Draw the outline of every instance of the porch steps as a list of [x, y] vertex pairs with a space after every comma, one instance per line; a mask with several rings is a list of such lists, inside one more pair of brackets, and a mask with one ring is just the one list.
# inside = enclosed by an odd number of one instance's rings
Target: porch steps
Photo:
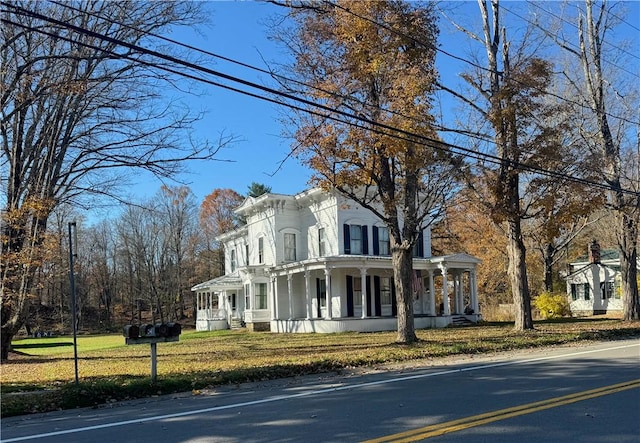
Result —
[[465, 316], [461, 315], [455, 315], [451, 317], [451, 322], [452, 326], [470, 326], [475, 324]]
[[246, 327], [246, 324], [240, 319], [232, 318], [230, 324], [230, 328], [233, 329], [241, 329]]

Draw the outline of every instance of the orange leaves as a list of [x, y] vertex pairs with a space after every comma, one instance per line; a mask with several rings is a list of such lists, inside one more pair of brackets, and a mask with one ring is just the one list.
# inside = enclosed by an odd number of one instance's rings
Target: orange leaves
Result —
[[[294, 119], [296, 139], [301, 147], [298, 156], [317, 172], [318, 176], [337, 185], [345, 184], [354, 185], [380, 181], [380, 175], [390, 171], [403, 177], [405, 165], [413, 173], [420, 170], [419, 160], [428, 162], [435, 160], [428, 150], [423, 151], [415, 141], [406, 140], [406, 132], [433, 136], [430, 97], [437, 74], [434, 64], [437, 33], [433, 8], [428, 5], [416, 5], [395, 1], [341, 1], [320, 14], [315, 11], [299, 12], [297, 33], [289, 38], [302, 44], [284, 43], [291, 49], [296, 61], [293, 68], [298, 80], [306, 86], [305, 91], [323, 104], [348, 114], [336, 115], [337, 121], [316, 116], [296, 115]], [[412, 39], [411, 35], [420, 36], [420, 41], [434, 44], [419, 44]], [[385, 177], [385, 182], [394, 182], [394, 176]], [[400, 128], [401, 132], [396, 132], [384, 126]]]
[[236, 221], [236, 217], [233, 210], [242, 203], [243, 197], [235, 191], [231, 189], [216, 189], [205, 197], [202, 203], [200, 211], [200, 224], [207, 234], [215, 236], [235, 228]]

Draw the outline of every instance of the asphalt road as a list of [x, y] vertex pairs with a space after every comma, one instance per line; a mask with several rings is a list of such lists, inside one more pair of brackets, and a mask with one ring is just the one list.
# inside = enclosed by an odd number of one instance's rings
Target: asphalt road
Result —
[[340, 375], [328, 374], [228, 387], [205, 392], [114, 404], [100, 409], [83, 409], [2, 419], [1, 442], [33, 441], [38, 442], [185, 442], [354, 442], [358, 441], [393, 442], [409, 441], [460, 442], [640, 442], [640, 340], [627, 340], [574, 347], [564, 347], [472, 358], [453, 359], [437, 366], [425, 362], [395, 369], [360, 371]]

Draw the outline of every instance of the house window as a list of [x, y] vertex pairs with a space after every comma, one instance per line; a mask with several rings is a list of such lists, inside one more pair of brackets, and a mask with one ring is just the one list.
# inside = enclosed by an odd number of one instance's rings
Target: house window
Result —
[[248, 266], [249, 264], [249, 245], [247, 244], [245, 244], [245, 266]]
[[351, 254], [362, 254], [362, 227], [359, 225], [350, 225], [350, 248]]
[[321, 256], [325, 256], [326, 252], [325, 233], [325, 229], [323, 228], [319, 228], [318, 231], [318, 255]]
[[296, 238], [295, 234], [291, 233], [284, 233], [284, 255], [285, 253], [284, 259], [288, 262], [292, 262], [296, 260]]
[[584, 299], [585, 300], [590, 300], [590, 288], [589, 283], [576, 283], [572, 284], [571, 283], [572, 300]]
[[353, 280], [353, 298], [354, 306], [361, 306], [362, 304], [362, 281], [361, 277], [354, 277]]
[[234, 272], [236, 269], [236, 250], [234, 249], [232, 249], [230, 253], [230, 268], [231, 272]]
[[614, 286], [614, 282], [605, 282], [601, 283], [601, 295], [603, 300], [608, 299], [614, 298], [614, 294], [615, 290]]
[[343, 224], [344, 244], [344, 254], [359, 254], [368, 255], [368, 229], [366, 225], [355, 225]]
[[584, 300], [590, 300], [590, 288], [589, 283], [585, 283], [584, 282], [583, 287]]
[[390, 255], [390, 247], [389, 232], [388, 228], [384, 227], [378, 227], [378, 254], [387, 256]]
[[392, 305], [391, 294], [391, 277], [380, 277], [380, 296], [382, 305]]
[[418, 237], [414, 245], [413, 250], [413, 256], [416, 257], [424, 257], [424, 244], [423, 246], [424, 239], [424, 235], [422, 231], [420, 231], [418, 235]]
[[245, 309], [250, 311], [251, 307], [250, 286], [249, 284], [245, 284], [244, 286], [245, 304]]
[[318, 291], [317, 295], [320, 307], [326, 307], [327, 298], [326, 297], [326, 280], [322, 279], [318, 279], [317, 283], [318, 285]]
[[256, 309], [267, 309], [267, 283], [256, 283], [255, 288], [256, 292], [255, 299], [256, 305]]
[[265, 238], [262, 237], [258, 238], [258, 261], [259, 265], [264, 263], [264, 239]]

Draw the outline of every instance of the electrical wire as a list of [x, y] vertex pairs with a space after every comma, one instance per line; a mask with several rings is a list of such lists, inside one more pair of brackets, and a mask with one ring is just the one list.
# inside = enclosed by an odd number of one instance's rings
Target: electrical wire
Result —
[[[427, 146], [453, 154], [461, 155], [499, 165], [505, 165], [521, 170], [540, 174], [546, 176], [575, 182], [601, 189], [612, 190], [609, 185], [557, 172], [480, 152], [406, 131], [342, 111], [245, 80], [188, 62], [151, 50], [58, 20], [4, 2], [0, 3], [18, 11], [22, 14], [36, 18], [71, 30], [77, 33], [91, 36], [129, 49], [141, 54], [152, 56], [188, 68], [232, 81], [281, 97], [327, 112], [326, 114], [289, 103], [279, 101], [269, 97], [247, 91], [160, 65], [135, 58], [86, 43], [74, 41], [67, 37], [62, 36], [15, 22], [3, 17], [2, 21], [8, 24], [44, 34], [57, 39], [61, 39], [107, 53], [120, 58], [125, 58], [181, 76], [213, 85], [256, 98], [278, 104], [289, 108], [354, 126], [384, 135], [398, 138]], [[639, 192], [623, 189], [624, 193], [640, 196]], [[334, 114], [360, 122], [359, 124], [338, 118]]]
[[[545, 9], [535, 2], [528, 1], [529, 4], [549, 15], [573, 27], [577, 30], [579, 29], [577, 25], [562, 17], [552, 12]], [[640, 55], [632, 53], [614, 44], [607, 40], [603, 40], [603, 43], [632, 57], [640, 60]], [[513, 12], [503, 7], [506, 10], [531, 24], [545, 31], [540, 25], [532, 22], [525, 18], [519, 16]], [[640, 29], [621, 19], [619, 17], [609, 10], [607, 13], [616, 18], [624, 22], [640, 32]], [[579, 6], [569, 3], [569, 5], [575, 7], [580, 13], [584, 12]], [[628, 73], [625, 69], [615, 64], [611, 64], [615, 67]], [[639, 74], [629, 73], [635, 77], [639, 77]]]
[[[368, 18], [355, 13], [349, 9], [338, 5], [328, 0], [323, 1], [340, 9], [361, 19], [395, 33], [405, 38], [409, 39], [415, 43], [423, 46], [433, 48], [433, 44], [419, 40], [414, 37], [403, 33], [387, 25]], [[584, 104], [559, 95], [546, 90], [535, 88], [536, 91], [540, 93], [566, 102], [584, 109], [593, 110]], [[484, 71], [491, 72], [490, 69], [479, 65], [473, 62], [457, 56], [455, 56], [443, 51], [439, 48], [435, 48], [435, 50], [449, 56], [462, 61], [472, 66]], [[631, 120], [625, 117], [612, 114], [607, 112], [606, 114], [610, 117], [634, 125], [640, 125], [640, 122]], [[511, 79], [521, 85], [527, 87], [531, 87], [531, 86], [515, 79]], [[504, 74], [500, 71], [494, 72], [499, 75]], [[502, 5], [501, 8], [506, 10]], [[635, 73], [631, 75], [637, 76]]]
[[[287, 82], [297, 84], [309, 89], [316, 90], [328, 95], [342, 99], [346, 101], [354, 101], [367, 108], [372, 108], [372, 105], [364, 102], [355, 97], [346, 97], [340, 94], [322, 89], [288, 77], [257, 67], [205, 50], [153, 33], [142, 31], [133, 27], [109, 18], [105, 18], [89, 11], [84, 11], [69, 5], [54, 0], [50, 0], [51, 3], [79, 12], [88, 13], [93, 16], [117, 25], [132, 29], [138, 32], [145, 32], [146, 34], [170, 43], [241, 66], [269, 75], [273, 78], [279, 78]], [[360, 19], [368, 22], [409, 39], [417, 43], [428, 47], [488, 72], [489, 69], [473, 63], [463, 58], [458, 57], [440, 49], [432, 44], [422, 43], [410, 36], [394, 29], [389, 26], [360, 15], [353, 12], [347, 8], [333, 3], [330, 1], [326, 0], [323, 2], [332, 7], [335, 7], [353, 15]], [[437, 130], [443, 132], [455, 132], [459, 134], [463, 133], [467, 137], [481, 141], [491, 143], [492, 141], [489, 137], [467, 131], [454, 130], [434, 123], [433, 127]], [[386, 113], [404, 118], [416, 122], [422, 122], [411, 116], [407, 116], [398, 112], [386, 109], [375, 108]], [[566, 98], [555, 95], [555, 97], [566, 100]]]
[[[356, 97], [342, 95], [333, 91], [329, 91], [277, 73], [272, 70], [265, 69], [215, 53], [211, 51], [196, 47], [155, 33], [142, 30], [110, 18], [101, 16], [91, 11], [85, 11], [71, 5], [53, 0], [49, 0], [52, 4], [78, 12], [87, 14], [91, 16], [128, 29], [133, 30], [175, 45], [243, 67], [258, 72], [269, 75], [277, 81], [279, 79], [285, 82], [299, 85], [310, 90], [314, 90], [333, 97], [349, 101], [355, 102], [364, 107], [377, 110], [416, 122], [422, 123], [424, 121], [419, 120], [412, 116], [408, 116], [397, 111], [376, 107]], [[490, 137], [474, 133], [456, 130], [457, 133], [463, 133], [468, 137], [476, 139], [485, 142], [492, 142]], [[436, 124], [431, 124], [435, 129], [443, 132], [450, 131], [452, 129]]]

